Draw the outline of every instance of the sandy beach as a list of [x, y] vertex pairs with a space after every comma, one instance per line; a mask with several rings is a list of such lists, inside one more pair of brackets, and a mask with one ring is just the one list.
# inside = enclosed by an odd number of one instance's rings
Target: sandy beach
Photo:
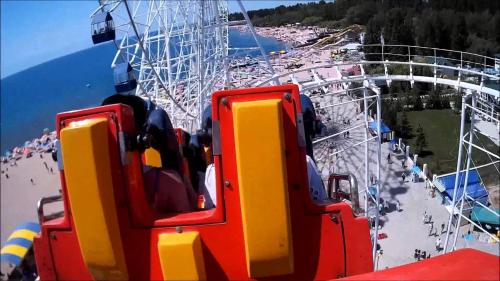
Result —
[[[50, 153], [39, 153], [35, 152], [30, 158], [22, 158], [16, 161], [17, 165], [13, 166], [9, 163], [2, 163], [1, 166], [1, 234], [1, 243], [3, 245], [15, 228], [21, 223], [29, 221], [38, 222], [37, 213], [37, 203], [40, 198], [59, 194], [60, 185], [59, 174], [57, 167], [57, 163], [52, 160]], [[54, 203], [50, 209], [63, 207], [59, 203]], [[45, 168], [44, 161], [47, 165], [48, 169]], [[33, 184], [30, 180], [33, 179]]]

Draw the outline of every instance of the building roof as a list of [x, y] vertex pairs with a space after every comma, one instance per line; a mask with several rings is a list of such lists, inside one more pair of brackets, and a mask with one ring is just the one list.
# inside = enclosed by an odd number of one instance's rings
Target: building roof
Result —
[[500, 209], [496, 208], [494, 211], [496, 212], [496, 215], [494, 214], [489, 210], [478, 204], [472, 209], [471, 218], [472, 220], [477, 222], [490, 224], [491, 225], [500, 225], [500, 217], [498, 216]]
[[[467, 181], [467, 189], [466, 191], [469, 196], [475, 199], [486, 197], [488, 194], [479, 177], [477, 170], [470, 170], [469, 175]], [[456, 173], [455, 173], [437, 178], [437, 185], [440, 190], [453, 199], [453, 191], [455, 183]], [[466, 171], [459, 172], [459, 183], [457, 191], [457, 198], [461, 197], [464, 191]]]

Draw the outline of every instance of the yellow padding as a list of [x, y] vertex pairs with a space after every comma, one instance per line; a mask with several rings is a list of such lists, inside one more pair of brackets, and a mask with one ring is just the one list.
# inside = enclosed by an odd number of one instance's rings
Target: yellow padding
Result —
[[29, 230], [23, 229], [13, 232], [9, 237], [9, 239], [18, 238], [23, 238], [32, 241], [37, 234], [36, 232]]
[[127, 279], [128, 275], [123, 252], [114, 198], [112, 176], [107, 119], [99, 118], [70, 123], [68, 127], [61, 130], [61, 142], [65, 176], [72, 215], [83, 259], [88, 269], [96, 280]]
[[201, 244], [201, 240], [198, 232], [188, 232], [184, 233], [160, 234], [158, 242], [158, 251], [164, 280], [206, 280], [205, 268]]
[[293, 273], [293, 252], [286, 173], [284, 136], [282, 124], [282, 107], [280, 99], [259, 101], [233, 103], [233, 118], [235, 138], [237, 167], [244, 235], [247, 266], [249, 277], [253, 278], [280, 275]]
[[145, 164], [144, 162], [144, 164], [148, 166], [155, 167], [159, 168], [162, 167], [161, 157], [159, 152], [155, 149], [153, 148], [149, 148], [144, 151]]
[[2, 248], [0, 253], [3, 254], [12, 254], [18, 256], [22, 258], [25, 256], [28, 250], [29, 249], [18, 245], [7, 245]]

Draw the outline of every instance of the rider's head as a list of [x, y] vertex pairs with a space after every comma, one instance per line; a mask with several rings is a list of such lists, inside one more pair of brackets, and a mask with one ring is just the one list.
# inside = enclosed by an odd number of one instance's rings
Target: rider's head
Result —
[[145, 136], [147, 145], [159, 151], [162, 163], [162, 168], [168, 169], [172, 169], [177, 171], [181, 171], [181, 158], [177, 138], [171, 122], [166, 112], [162, 109], [154, 109], [149, 114], [145, 126]]

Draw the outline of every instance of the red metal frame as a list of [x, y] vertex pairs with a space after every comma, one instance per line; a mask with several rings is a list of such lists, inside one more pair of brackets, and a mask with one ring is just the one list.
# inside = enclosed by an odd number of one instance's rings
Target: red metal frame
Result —
[[461, 249], [450, 253], [434, 257], [429, 259], [389, 269], [355, 276], [344, 279], [346, 280], [500, 280], [500, 257], [472, 249]]
[[[371, 246], [367, 219], [354, 217], [350, 205], [343, 203], [317, 205], [310, 199], [304, 148], [298, 145], [296, 113], [301, 112], [298, 88], [294, 85], [281, 86], [216, 92], [212, 97], [212, 108], [213, 122], [220, 122], [220, 138], [222, 153], [214, 156], [217, 190], [217, 208], [210, 210], [180, 214], [161, 215], [154, 211], [146, 201], [143, 188], [141, 158], [139, 152], [130, 152], [128, 165], [120, 166], [118, 139], [119, 131], [131, 136], [136, 134], [131, 109], [122, 105], [113, 105], [59, 114], [57, 118], [57, 134], [70, 121], [98, 117], [108, 118], [111, 132], [110, 147], [116, 147], [112, 156], [116, 186], [115, 195], [123, 245], [130, 279], [163, 279], [157, 251], [158, 234], [176, 231], [176, 226], [181, 226], [184, 231], [198, 231], [201, 235], [207, 277], [211, 279], [249, 279], [246, 266], [236, 164], [232, 114], [230, 110], [233, 103], [254, 100], [281, 99], [283, 106], [283, 118], [287, 159], [287, 170], [294, 255], [295, 273], [286, 276], [270, 277], [274, 279], [329, 279], [368, 272], [372, 271]], [[35, 239], [35, 251], [41, 279], [90, 279], [91, 277], [82, 260], [74, 227], [71, 221], [71, 209], [66, 194], [66, 186], [62, 170], [61, 179], [66, 216], [43, 224], [41, 235]], [[230, 183], [228, 187], [223, 187], [224, 180]]]

